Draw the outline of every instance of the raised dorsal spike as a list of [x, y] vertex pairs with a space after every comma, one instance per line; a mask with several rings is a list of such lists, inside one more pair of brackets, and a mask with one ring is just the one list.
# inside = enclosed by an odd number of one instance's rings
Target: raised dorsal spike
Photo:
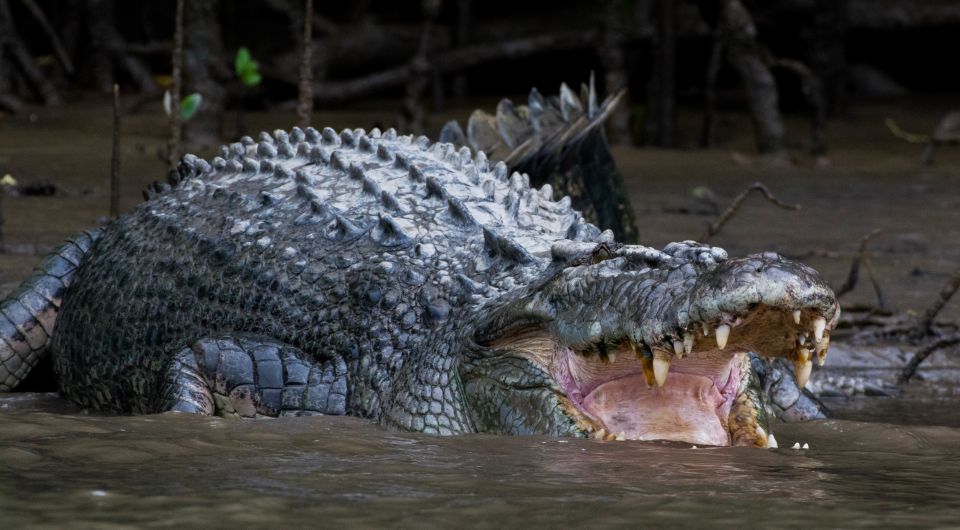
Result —
[[334, 213], [331, 207], [325, 203], [320, 202], [317, 200], [311, 200], [309, 203], [311, 211], [314, 215], [324, 218], [328, 218]]
[[410, 165], [408, 172], [410, 179], [418, 182], [422, 182], [426, 179], [421, 169], [415, 165]]
[[259, 201], [261, 205], [265, 206], [269, 206], [277, 204], [280, 200], [275, 196], [265, 191], [261, 191], [259, 195]]
[[245, 173], [257, 173], [259, 170], [259, 161], [253, 158], [247, 157], [242, 158], [242, 171]]
[[484, 226], [483, 231], [485, 247], [488, 253], [492, 256], [496, 256], [517, 263], [524, 264], [532, 262], [534, 258], [522, 247], [516, 242], [495, 232], [495, 231]]
[[340, 139], [335, 130], [329, 127], [327, 127], [322, 130], [322, 143], [330, 145], [339, 145]]
[[408, 158], [404, 155], [400, 153], [397, 153], [394, 159], [394, 167], [401, 169], [408, 169], [410, 166], [410, 162]]
[[[254, 139], [249, 136], [245, 135], [239, 139], [239, 143], [244, 146], [246, 147], [251, 146], [256, 144], [257, 142], [253, 140]], [[262, 140], [262, 135], [266, 133], [261, 133], [261, 142]]]
[[218, 151], [218, 155], [219, 157], [225, 159], [223, 160], [229, 159], [231, 155], [231, 151], [228, 145], [221, 145]]
[[498, 161], [495, 165], [493, 169], [493, 175], [495, 179], [502, 182], [506, 182], [508, 178], [508, 166], [502, 161]]
[[274, 166], [273, 177], [279, 179], [289, 179], [294, 177], [294, 172], [288, 168], [284, 167], [281, 163]]
[[356, 138], [353, 132], [348, 129], [344, 129], [340, 134], [341, 145], [348, 147], [356, 147]]
[[292, 145], [288, 142], [277, 141], [277, 152], [279, 157], [285, 159], [293, 158], [296, 154], [295, 150]]
[[260, 142], [257, 146], [257, 156], [261, 158], [273, 158], [277, 156], [277, 147], [271, 142]]
[[457, 273], [455, 276], [464, 291], [469, 294], [478, 294], [486, 291], [486, 287], [482, 284], [473, 280], [468, 276], [462, 273]]
[[212, 162], [212, 166], [215, 171], [220, 172], [226, 167], [227, 161], [222, 157], [218, 157], [220, 156], [214, 158]]
[[305, 135], [304, 130], [297, 126], [293, 126], [289, 135], [289, 139], [291, 143], [297, 143], [305, 141]]
[[475, 225], [476, 222], [465, 203], [459, 199], [450, 196], [447, 200], [449, 209], [451, 216], [455, 221], [465, 225]]
[[375, 127], [369, 131], [369, 136], [375, 139], [379, 139], [382, 135], [382, 134], [379, 128]]
[[411, 243], [412, 239], [407, 235], [393, 217], [385, 213], [380, 213], [378, 224], [373, 230], [371, 234], [372, 239], [385, 246], [398, 246]]
[[302, 169], [296, 169], [294, 172], [294, 181], [299, 184], [309, 185], [310, 181], [309, 177], [306, 172]]
[[425, 136], [421, 135], [414, 140], [414, 143], [422, 150], [427, 150], [431, 145], [430, 139]]
[[275, 170], [276, 164], [273, 160], [265, 159], [261, 159], [259, 168], [260, 172], [266, 175], [271, 174], [275, 175]]
[[322, 147], [318, 145], [314, 145], [311, 149], [308, 158], [311, 163], [330, 163], [330, 154]]
[[232, 159], [227, 161], [226, 165], [224, 169], [224, 174], [233, 174], [240, 173], [243, 169], [243, 165], [238, 159]]
[[330, 163], [333, 168], [340, 171], [346, 171], [347, 168], [344, 161], [343, 161], [342, 157], [338, 151], [334, 151], [330, 156]]
[[440, 182], [436, 177], [430, 176], [425, 179], [426, 183], [427, 197], [437, 197], [441, 199], [446, 198], [446, 191], [443, 186]]
[[361, 178], [362, 182], [362, 188], [364, 192], [374, 195], [379, 197], [381, 194], [381, 190], [379, 185], [376, 181], [365, 175]]
[[359, 165], [351, 163], [349, 167], [348, 173], [351, 178], [359, 180], [364, 178], [364, 171]]
[[474, 164], [479, 172], [484, 173], [489, 170], [489, 162], [486, 153], [483, 151], [478, 151], [474, 159]]
[[308, 143], [304, 142], [298, 142], [296, 145], [296, 157], [304, 159], [308, 159], [311, 147]]
[[[261, 131], [258, 136], [258, 142], [274, 143], [274, 138], [270, 134], [265, 131]], [[249, 136], [243, 136], [240, 141], [246, 145], [248, 145], [252, 145], [253, 141]], [[247, 142], [248, 139], [251, 142], [248, 144]]]
[[316, 194], [310, 188], [310, 187], [304, 184], [298, 184], [296, 188], [296, 192], [297, 196], [303, 199], [312, 200], [317, 198]]
[[400, 205], [395, 195], [394, 195], [386, 190], [381, 191], [381, 200], [385, 207], [392, 210], [400, 210]]
[[319, 131], [312, 127], [307, 127], [304, 132], [306, 141], [311, 144], [315, 144], [321, 141], [321, 137]]
[[365, 135], [359, 138], [358, 143], [358, 148], [360, 151], [369, 153], [374, 151], [374, 146], [369, 137]]
[[246, 156], [247, 151], [245, 146], [239, 142], [231, 143], [229, 148], [230, 152], [228, 158], [233, 159], [239, 159]]
[[496, 198], [496, 183], [492, 180], [485, 180], [480, 184], [486, 196], [487, 200], [494, 201]]
[[539, 194], [544, 200], [551, 201], [553, 200], [553, 187], [549, 184], [544, 184], [540, 190], [539, 189]]
[[276, 129], [273, 133], [274, 138], [275, 138], [277, 143], [290, 143], [290, 138], [288, 133], [284, 130], [280, 129]]
[[461, 145], [467, 144], [467, 140], [466, 136], [458, 122], [455, 120], [449, 120], [442, 128], [437, 139], [440, 141]]
[[560, 90], [560, 104], [561, 114], [565, 122], [569, 122], [583, 114], [583, 108], [579, 98], [565, 83], [562, 83]]
[[522, 196], [515, 190], [511, 190], [504, 196], [502, 204], [507, 213], [514, 219], [518, 218]]
[[339, 241], [346, 241], [354, 239], [365, 233], [363, 229], [345, 217], [339, 214], [335, 214], [333, 220], [328, 227], [327, 237]]
[[388, 161], [392, 160], [393, 156], [389, 150], [384, 144], [380, 144], [377, 148], [377, 158], [384, 161]]

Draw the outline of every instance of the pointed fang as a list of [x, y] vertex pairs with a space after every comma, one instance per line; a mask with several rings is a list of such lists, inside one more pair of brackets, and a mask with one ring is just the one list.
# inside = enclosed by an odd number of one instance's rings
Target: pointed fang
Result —
[[726, 346], [729, 338], [730, 330], [730, 326], [726, 324], [722, 324], [716, 328], [716, 338], [717, 344], [719, 349], [723, 350]]
[[662, 387], [666, 380], [670, 367], [670, 360], [668, 356], [659, 355], [655, 355], [653, 361], [653, 371], [657, 386]]
[[794, 362], [794, 369], [799, 388], [805, 387], [811, 373], [813, 364], [811, 360], [802, 361], [798, 360]]
[[817, 343], [821, 342], [826, 326], [826, 321], [824, 317], [817, 317], [814, 321], [814, 336]]
[[793, 319], [794, 321], [798, 326], [801, 322], [801, 310], [798, 309], [793, 311]]
[[689, 332], [685, 332], [683, 338], [683, 346], [685, 354], [691, 354], [694, 343], [694, 335]]
[[772, 433], [768, 435], [767, 442], [767, 448], [775, 449], [779, 447], [776, 439]]

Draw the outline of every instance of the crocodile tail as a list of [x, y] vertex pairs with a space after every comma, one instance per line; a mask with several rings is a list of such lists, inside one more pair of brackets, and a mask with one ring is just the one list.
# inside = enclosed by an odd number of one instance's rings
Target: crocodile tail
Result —
[[53, 333], [55, 323], [65, 294], [84, 256], [90, 251], [100, 234], [100, 230], [89, 230], [69, 239], [41, 261], [29, 278], [0, 303], [0, 391], [10, 391], [22, 381], [45, 354]]
[[472, 112], [465, 132], [456, 121], [448, 122], [441, 131], [439, 141], [471, 146], [476, 151], [483, 151], [492, 160], [505, 162], [510, 170], [529, 174], [535, 185], [549, 184], [558, 196], [570, 195], [573, 206], [600, 227], [613, 230], [620, 241], [631, 242], [637, 239], [632, 207], [623, 190], [622, 181], [604, 136], [602, 125], [623, 98], [623, 91], [598, 102], [592, 74], [590, 83], [581, 87], [580, 95], [562, 83], [559, 94], [544, 98], [535, 87], [530, 93], [527, 105], [516, 105], [507, 99], [500, 100], [495, 116], [479, 110]]

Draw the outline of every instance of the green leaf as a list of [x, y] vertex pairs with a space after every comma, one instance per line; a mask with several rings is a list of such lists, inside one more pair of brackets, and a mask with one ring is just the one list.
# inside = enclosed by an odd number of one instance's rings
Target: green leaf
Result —
[[192, 93], [181, 100], [181, 118], [185, 121], [190, 120], [197, 112], [202, 102], [202, 96], [198, 93]]
[[255, 71], [248, 71], [243, 75], [242, 80], [243, 83], [248, 86], [254, 86], [259, 85], [262, 80], [262, 75]]
[[245, 72], [249, 67], [252, 57], [249, 50], [245, 47], [241, 47], [237, 52], [235, 60], [235, 72], [237, 76], [242, 78]]

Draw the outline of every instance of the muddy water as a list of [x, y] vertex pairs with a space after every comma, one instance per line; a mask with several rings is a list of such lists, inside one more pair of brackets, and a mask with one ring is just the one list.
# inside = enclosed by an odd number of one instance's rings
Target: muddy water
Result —
[[[640, 525], [757, 527], [956, 526], [960, 517], [960, 392], [948, 382], [912, 385], [903, 399], [867, 398], [830, 401], [839, 419], [776, 428], [782, 450], [695, 448], [681, 444], [474, 436], [439, 438], [388, 431], [349, 417], [243, 421], [175, 415], [115, 417], [82, 414], [53, 396], [41, 394], [0, 394], [0, 509], [3, 527], [136, 525], [197, 527], [329, 525], [336, 524], [414, 526]], [[722, 148], [709, 151], [616, 150], [648, 245], [697, 237], [712, 215], [689, 194], [693, 187], [706, 185], [725, 201], [751, 182], [762, 179], [783, 201], [802, 203], [801, 212], [783, 212], [760, 202], [750, 202], [713, 242], [737, 254], [769, 248], [797, 256], [819, 251], [807, 259], [838, 285], [861, 235], [877, 227], [886, 231], [874, 241], [875, 265], [890, 304], [905, 309], [922, 309], [960, 260], [960, 151], [945, 150], [932, 170], [916, 167], [917, 149], [890, 139], [879, 124], [887, 114], [900, 118], [902, 126], [920, 130], [931, 127], [937, 113], [898, 115], [898, 109], [871, 109], [834, 128], [833, 167], [816, 170], [803, 160], [797, 167], [775, 166], [736, 154], [750, 152], [749, 136], [732, 134]], [[0, 173], [10, 172], [22, 182], [50, 181], [62, 188], [55, 198], [7, 197], [3, 203], [6, 243], [17, 253], [0, 255], [0, 281], [6, 290], [23, 278], [40, 257], [29, 254], [93, 224], [106, 210], [110, 115], [101, 101], [86, 101], [79, 105], [0, 119]], [[125, 120], [123, 209], [133, 208], [144, 185], [164, 173], [156, 152], [166, 130], [153, 109]], [[338, 127], [390, 123], [377, 110], [317, 115], [317, 122]], [[293, 117], [278, 113], [250, 117], [251, 125], [266, 129], [288, 126]], [[873, 302], [871, 290], [862, 285], [846, 303]], [[931, 358], [930, 371], [951, 364], [943, 353]], [[954, 303], [945, 315], [954, 320], [960, 313]], [[810, 444], [808, 450], [788, 449], [795, 442]]]
[[53, 405], [40, 397], [32, 403], [3, 398], [0, 419], [0, 508], [6, 528], [39, 523], [133, 524], [194, 527], [326, 525], [473, 526], [494, 528], [531, 525], [702, 526], [754, 527], [954, 526], [960, 509], [960, 429], [830, 420], [779, 429], [783, 445], [801, 440], [810, 450], [725, 448], [694, 448], [684, 445], [522, 437], [471, 436], [443, 438], [383, 431], [362, 420], [347, 418], [315, 418], [249, 421], [170, 415], [142, 417], [100, 417], [48, 411]]

